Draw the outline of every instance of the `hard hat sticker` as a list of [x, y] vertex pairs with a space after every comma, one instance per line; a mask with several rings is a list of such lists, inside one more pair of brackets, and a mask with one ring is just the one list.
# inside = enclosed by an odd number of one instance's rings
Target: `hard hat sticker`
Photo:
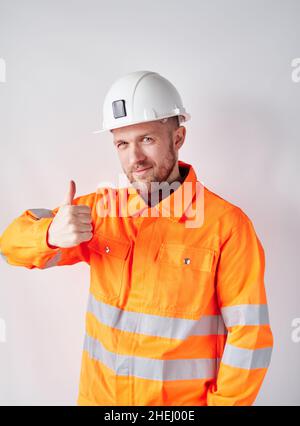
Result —
[[117, 100], [112, 103], [114, 118], [120, 118], [126, 116], [125, 100]]

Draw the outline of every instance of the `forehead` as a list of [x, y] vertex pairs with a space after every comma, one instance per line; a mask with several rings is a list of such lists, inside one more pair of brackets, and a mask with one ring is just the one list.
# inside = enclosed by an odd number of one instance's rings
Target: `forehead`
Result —
[[127, 126], [111, 130], [114, 140], [123, 139], [134, 139], [148, 134], [161, 135], [164, 129], [163, 124], [158, 121], [151, 121], [153, 122], [141, 123]]

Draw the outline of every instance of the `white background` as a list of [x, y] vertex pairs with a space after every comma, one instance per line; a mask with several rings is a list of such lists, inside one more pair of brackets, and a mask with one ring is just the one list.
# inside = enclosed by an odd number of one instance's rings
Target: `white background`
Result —
[[[256, 405], [300, 405], [300, 344], [292, 340], [292, 319], [300, 317], [299, 262], [299, 182], [300, 84], [292, 80], [292, 60], [300, 56], [300, 1], [257, 0], [153, 1], [28, 1], [0, 0], [0, 56], [6, 63], [6, 81], [0, 83], [1, 203], [0, 232], [27, 208], [54, 208], [63, 200], [70, 178], [77, 182], [77, 196], [95, 191], [99, 182], [108, 181], [117, 184], [121, 168], [109, 134], [91, 134], [102, 125], [102, 103], [109, 86], [123, 74], [137, 70], [149, 70], [159, 72], [176, 86], [192, 119], [186, 125], [188, 136], [178, 158], [193, 165], [200, 180], [220, 196], [237, 205], [251, 218], [266, 253], [266, 272], [265, 279], [274, 343], [272, 361], [256, 401]], [[6, 323], [6, 342], [0, 342], [0, 404], [76, 404], [84, 331], [84, 320], [89, 284], [89, 268], [84, 264], [38, 270], [10, 266], [0, 261], [0, 316]]]

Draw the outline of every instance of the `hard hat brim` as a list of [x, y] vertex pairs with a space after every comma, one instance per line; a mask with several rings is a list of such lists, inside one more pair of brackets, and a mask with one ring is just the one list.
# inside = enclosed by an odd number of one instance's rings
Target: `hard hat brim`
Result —
[[[175, 115], [170, 115], [166, 116], [160, 117], [155, 120], [151, 120], [139, 121], [128, 124], [126, 124], [122, 125], [107, 129], [99, 129], [92, 132], [92, 134], [97, 134], [102, 133], [107, 131], [112, 130], [119, 128], [125, 127], [136, 124], [140, 124], [152, 121], [158, 121], [163, 119], [164, 118], [168, 118], [173, 116]], [[182, 116], [186, 119], [182, 122], [184, 123], [192, 118], [190, 114], [185, 112], [186, 113], [177, 114]]]

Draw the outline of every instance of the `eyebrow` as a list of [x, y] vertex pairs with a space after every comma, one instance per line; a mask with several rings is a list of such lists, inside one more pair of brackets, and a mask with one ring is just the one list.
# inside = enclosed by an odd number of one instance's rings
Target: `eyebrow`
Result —
[[[141, 139], [147, 136], [156, 136], [156, 133], [154, 132], [150, 132], [143, 134], [136, 137], [136, 141], [137, 140]], [[125, 139], [120, 139], [115, 141], [114, 140], [114, 144], [116, 144], [122, 142], [126, 142]]]

